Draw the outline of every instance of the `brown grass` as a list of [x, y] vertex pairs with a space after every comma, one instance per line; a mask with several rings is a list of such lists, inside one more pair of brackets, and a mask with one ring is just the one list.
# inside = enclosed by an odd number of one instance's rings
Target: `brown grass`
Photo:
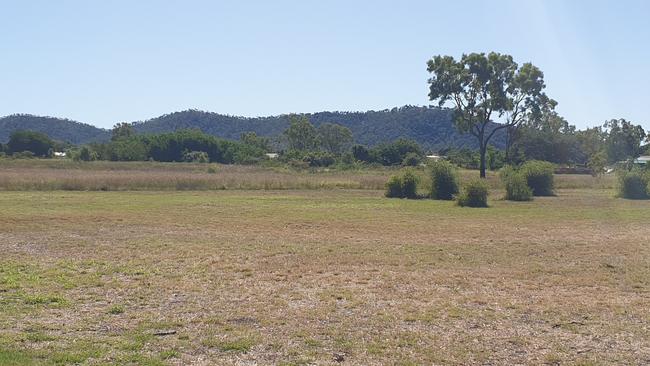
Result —
[[472, 364], [646, 364], [650, 362], [650, 261], [648, 203], [615, 199], [609, 190], [560, 190], [558, 197], [539, 198], [527, 204], [493, 200], [489, 209], [463, 209], [445, 201], [384, 199], [380, 191], [318, 191], [130, 192], [0, 192], [0, 253], [0, 360], [13, 358], [24, 363], [65, 359], [88, 363], [263, 365], [337, 364], [353, 365]]
[[[281, 166], [269, 167], [230, 165], [144, 162], [75, 162], [67, 160], [38, 159], [28, 160], [0, 159], [0, 190], [9, 191], [47, 191], [58, 190], [81, 191], [126, 191], [241, 190], [331, 189], [361, 189], [380, 190], [391, 175], [396, 173], [400, 168], [369, 168], [358, 170], [319, 169], [296, 171]], [[595, 178], [587, 175], [556, 175], [556, 188], [583, 188], [614, 189], [615, 179], [612, 175]], [[496, 172], [488, 172], [488, 183], [492, 189], [503, 189]], [[417, 169], [422, 178], [421, 190], [426, 190], [429, 183], [427, 168], [421, 167]], [[477, 171], [461, 170], [462, 181], [467, 181], [477, 176]]]

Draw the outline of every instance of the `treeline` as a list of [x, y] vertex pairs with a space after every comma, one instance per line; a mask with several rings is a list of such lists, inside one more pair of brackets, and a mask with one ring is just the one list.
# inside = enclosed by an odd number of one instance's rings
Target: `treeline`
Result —
[[[405, 138], [415, 141], [425, 149], [430, 150], [452, 147], [477, 148], [476, 143], [471, 135], [459, 133], [454, 127], [452, 120], [452, 110], [445, 108], [409, 106], [404, 106], [378, 111], [354, 112], [323, 112], [304, 114], [316, 128], [326, 124], [336, 124], [349, 128], [352, 132], [356, 143], [372, 146], [382, 143], [389, 143], [399, 138]], [[291, 115], [249, 118], [225, 115], [217, 113], [194, 110], [188, 110], [169, 114], [132, 124], [137, 134], [160, 134], [186, 129], [198, 129], [207, 134], [230, 140], [238, 140], [243, 133], [254, 132], [259, 136], [269, 137], [275, 149], [286, 148], [278, 144], [274, 137], [281, 136], [290, 124]], [[56, 140], [65, 141], [78, 145], [94, 142], [108, 142], [111, 137], [111, 131], [70, 120], [22, 114], [0, 117], [0, 142], [7, 142], [11, 133], [18, 130], [30, 130], [44, 133]], [[504, 148], [504, 133], [494, 137], [494, 147]]]
[[[452, 148], [442, 149], [436, 152], [427, 151], [415, 141], [401, 138], [389, 143], [381, 143], [371, 147], [355, 143], [352, 131], [347, 127], [333, 123], [324, 123], [317, 127], [304, 115], [291, 115], [288, 127], [278, 136], [272, 138], [258, 135], [254, 132], [242, 133], [238, 141], [222, 139], [194, 129], [187, 129], [169, 133], [149, 134], [137, 134], [132, 124], [122, 123], [112, 128], [110, 142], [94, 143], [78, 146], [56, 142], [44, 134], [32, 131], [15, 131], [6, 145], [0, 144], [0, 154], [8, 154], [17, 157], [52, 157], [55, 151], [66, 151], [68, 156], [76, 160], [144, 161], [149, 160], [163, 162], [214, 162], [226, 164], [256, 164], [272, 158], [295, 167], [326, 167], [338, 164], [373, 164], [387, 166], [416, 166], [424, 163], [427, 153], [435, 153], [443, 156], [455, 165], [476, 170], [480, 164], [480, 156], [477, 150]], [[601, 126], [580, 131], [554, 112], [523, 125], [511, 134], [507, 151], [488, 146], [486, 156], [487, 169], [496, 170], [506, 165], [519, 165], [530, 160], [548, 161], [560, 165], [585, 167], [596, 173], [602, 172], [605, 166], [622, 161], [630, 161], [647, 150], [641, 145], [647, 136], [642, 127], [622, 119], [609, 121]]]

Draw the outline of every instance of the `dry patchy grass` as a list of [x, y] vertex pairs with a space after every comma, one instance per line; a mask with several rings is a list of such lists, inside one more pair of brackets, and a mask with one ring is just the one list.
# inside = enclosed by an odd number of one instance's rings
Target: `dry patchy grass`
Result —
[[[377, 190], [382, 189], [390, 176], [397, 173], [399, 167], [376, 167], [352, 170], [318, 169], [295, 171], [279, 165], [274, 167], [206, 164], [144, 162], [75, 162], [70, 160], [48, 159], [0, 159], [0, 191], [52, 191], [56, 190], [79, 191], [163, 191], [232, 190], [284, 190], [307, 189], [364, 189]], [[557, 188], [574, 188], [613, 189], [615, 185], [615, 176], [605, 176], [596, 178], [586, 175], [556, 175], [556, 184]], [[492, 189], [503, 189], [496, 172], [488, 172], [488, 183]], [[422, 191], [426, 190], [429, 180], [427, 167], [420, 167], [416, 170], [422, 178]], [[460, 170], [462, 181], [467, 181], [478, 176], [478, 171]]]
[[558, 196], [522, 203], [493, 200], [490, 209], [464, 209], [445, 201], [384, 199], [380, 191], [291, 191], [136, 192], [2, 192], [0, 200], [0, 364], [157, 364], [284, 365], [319, 364], [371, 365], [390, 364], [645, 364], [650, 362], [650, 261], [648, 203], [615, 199], [609, 190], [561, 190]]

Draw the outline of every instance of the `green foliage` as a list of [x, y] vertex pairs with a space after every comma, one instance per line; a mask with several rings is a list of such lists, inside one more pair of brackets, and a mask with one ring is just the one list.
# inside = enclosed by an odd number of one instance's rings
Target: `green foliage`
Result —
[[303, 115], [292, 115], [290, 118], [290, 127], [284, 131], [284, 134], [287, 139], [288, 145], [291, 150], [303, 151], [316, 150], [318, 146], [318, 137], [316, 128], [312, 125], [307, 117]]
[[421, 156], [415, 153], [411, 152], [406, 155], [402, 162], [403, 167], [404, 166], [408, 166], [413, 167], [417, 166], [421, 163], [422, 159]]
[[202, 151], [185, 151], [183, 155], [183, 161], [187, 162], [200, 163], [209, 163], [210, 159], [207, 153]]
[[78, 161], [92, 161], [97, 160], [97, 154], [87, 146], [83, 146], [82, 148], [77, 151], [75, 151], [71, 152], [73, 160]]
[[419, 182], [419, 178], [413, 171], [409, 169], [404, 172], [401, 179], [402, 181], [401, 187], [402, 193], [405, 198], [413, 199], [417, 198], [417, 186]]
[[419, 178], [412, 170], [408, 169], [402, 173], [391, 177], [386, 184], [386, 197], [393, 198], [404, 198], [413, 199], [418, 198], [417, 191], [417, 187], [419, 182]]
[[365, 146], [361, 145], [354, 145], [352, 148], [352, 154], [355, 160], [363, 162], [371, 162], [372, 160], [369, 149]]
[[16, 131], [11, 134], [7, 147], [8, 151], [13, 154], [29, 151], [35, 156], [42, 157], [48, 157], [54, 146], [54, 142], [46, 135], [39, 132], [22, 130], [20, 131]]
[[148, 147], [143, 142], [143, 141], [137, 138], [121, 138], [110, 143], [109, 156], [107, 160], [118, 161], [145, 161], [148, 157]]
[[132, 125], [128, 123], [123, 122], [121, 123], [115, 124], [111, 132], [111, 141], [115, 141], [128, 138], [134, 135], [135, 131]]
[[[446, 108], [432, 107], [403, 106], [379, 111], [355, 112], [323, 112], [303, 115], [316, 127], [328, 123], [335, 123], [350, 129], [355, 139], [355, 143], [371, 146], [384, 142], [393, 141], [401, 137], [411, 139], [426, 148], [435, 150], [450, 146], [465, 146], [471, 148], [478, 148], [475, 137], [468, 134], [461, 134], [454, 127], [452, 120], [452, 111]], [[195, 110], [189, 110], [165, 115], [133, 125], [138, 133], [164, 133], [184, 128], [195, 128], [209, 134], [232, 140], [239, 139], [243, 132], [253, 131], [262, 136], [279, 136], [289, 127], [291, 116], [286, 115], [254, 118], [245, 118]], [[497, 132], [492, 140], [499, 149], [505, 146], [505, 134]]]
[[268, 137], [259, 136], [254, 132], [246, 132], [241, 134], [240, 139], [242, 143], [264, 150], [266, 152], [271, 151], [270, 142]]
[[592, 175], [596, 176], [600, 175], [605, 171], [605, 167], [607, 162], [607, 158], [604, 151], [598, 151], [589, 157], [587, 164], [588, 168], [592, 170]]
[[[537, 110], [540, 104], [549, 100], [543, 92], [545, 86], [542, 71], [528, 62], [519, 68], [511, 56], [492, 52], [488, 54], [480, 53], [464, 54], [458, 62], [452, 56], [436, 56], [427, 63], [427, 71], [433, 75], [429, 80], [430, 88], [429, 98], [441, 107], [450, 100], [455, 106], [454, 123], [459, 132], [469, 133], [476, 137], [480, 155], [480, 176], [485, 178], [487, 145], [496, 132], [504, 128], [515, 129], [521, 124], [526, 116]], [[506, 115], [505, 124], [494, 126], [491, 121], [493, 114]]]
[[385, 196], [389, 198], [403, 198], [402, 189], [402, 183], [401, 176], [395, 175], [390, 178], [386, 184], [386, 191]]
[[228, 164], [235, 163], [247, 163], [259, 161], [264, 157], [264, 150], [256, 146], [237, 142], [220, 139], [197, 130], [180, 130], [176, 132], [152, 135], [135, 135], [118, 139], [109, 143], [97, 144], [91, 144], [90, 148], [96, 153], [99, 160], [127, 161], [140, 161], [151, 160], [163, 162], [180, 162], [185, 161], [216, 162]]
[[291, 150], [285, 153], [281, 156], [282, 161], [288, 162], [296, 168], [309, 167], [327, 167], [336, 163], [336, 159], [334, 155], [328, 152], [320, 151], [309, 151]]
[[529, 201], [533, 199], [533, 194], [532, 189], [528, 186], [526, 178], [521, 173], [516, 171], [510, 166], [505, 166], [500, 172], [500, 177], [506, 188], [506, 195], [504, 199], [514, 201]]
[[75, 144], [86, 144], [84, 143], [107, 141], [110, 137], [110, 132], [93, 126], [66, 119], [47, 117], [42, 117], [25, 114], [16, 114], [0, 118], [0, 141], [4, 142], [8, 141], [11, 134], [18, 130], [30, 130], [39, 132], [45, 134], [54, 140], [61, 141], [66, 141]]
[[380, 163], [380, 164], [388, 166], [402, 164], [406, 156], [410, 154], [414, 154], [420, 156], [422, 155], [421, 147], [414, 141], [401, 138], [391, 143], [383, 143], [378, 145], [370, 150], [371, 161]]
[[480, 179], [476, 179], [471, 181], [464, 186], [462, 191], [458, 197], [457, 202], [459, 206], [464, 207], [488, 207], [487, 201], [488, 193], [488, 187], [485, 181]]
[[125, 312], [125, 309], [123, 305], [114, 305], [109, 308], [108, 313], [109, 314], [113, 315], [117, 315], [121, 314]]
[[430, 163], [431, 169], [431, 182], [430, 197], [439, 200], [452, 200], [454, 196], [459, 192], [458, 175], [456, 167], [448, 161], [441, 160]]
[[554, 195], [554, 165], [548, 162], [540, 161], [528, 161], [521, 166], [519, 172], [526, 180], [527, 184], [532, 190], [534, 196], [550, 196]]
[[33, 152], [29, 151], [21, 151], [23, 152], [19, 152], [12, 154], [12, 157], [16, 159], [31, 159], [35, 158], [35, 156]]
[[325, 151], [334, 154], [340, 154], [349, 150], [353, 142], [353, 136], [350, 129], [342, 125], [330, 123], [324, 123], [318, 127], [318, 137], [321, 145]]
[[620, 197], [628, 199], [650, 199], [650, 172], [644, 171], [640, 169], [634, 169], [629, 171], [625, 170], [619, 174], [619, 191], [618, 193]]
[[607, 148], [607, 154], [609, 161], [613, 163], [627, 160], [631, 160], [639, 156], [641, 152], [641, 143], [646, 139], [646, 133], [641, 125], [635, 125], [631, 122], [624, 119], [613, 119], [604, 124], [604, 128], [608, 129]]
[[[458, 166], [468, 169], [478, 169], [480, 166], [480, 155], [479, 151], [463, 148], [460, 149], [452, 148], [440, 150], [440, 153], [446, 156], [449, 161]], [[505, 153], [503, 150], [499, 150], [490, 145], [486, 151], [486, 167], [490, 170], [497, 170], [504, 166], [505, 162]]]

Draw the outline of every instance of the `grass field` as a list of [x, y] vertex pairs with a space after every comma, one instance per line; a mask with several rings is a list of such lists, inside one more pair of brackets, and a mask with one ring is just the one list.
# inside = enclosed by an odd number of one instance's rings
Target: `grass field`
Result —
[[[396, 173], [399, 168], [375, 167], [371, 168], [338, 170], [332, 169], [293, 170], [283, 166], [262, 167], [256, 166], [178, 163], [140, 162], [75, 162], [70, 160], [50, 159], [0, 159], [0, 191], [46, 191], [55, 190], [78, 191], [152, 191], [243, 190], [361, 189], [380, 190], [391, 175]], [[596, 178], [585, 175], [557, 175], [555, 185], [559, 188], [586, 188], [613, 189], [615, 185], [615, 177], [610, 175]], [[492, 189], [502, 188], [496, 173], [490, 171], [487, 178]], [[477, 171], [462, 170], [461, 175], [464, 181], [477, 177]], [[423, 179], [423, 187], [427, 184], [426, 168], [420, 166], [417, 170]]]
[[[524, 364], [650, 364], [650, 207], [648, 202], [616, 199], [604, 181], [585, 177], [558, 177], [561, 187], [582, 186], [590, 189], [559, 189], [557, 197], [540, 198], [526, 204], [500, 201], [495, 190], [488, 209], [460, 208], [447, 201], [383, 199], [382, 191], [369, 189], [247, 190], [136, 192], [0, 191], [0, 365], [120, 364], [317, 365]], [[70, 168], [14, 166], [1, 171], [6, 183], [8, 169], [60, 170], [70, 175]], [[79, 168], [82, 173], [111, 170], [107, 168]], [[312, 180], [337, 173], [304, 174]], [[381, 178], [391, 172], [366, 173]], [[146, 175], [147, 166], [132, 167]]]

